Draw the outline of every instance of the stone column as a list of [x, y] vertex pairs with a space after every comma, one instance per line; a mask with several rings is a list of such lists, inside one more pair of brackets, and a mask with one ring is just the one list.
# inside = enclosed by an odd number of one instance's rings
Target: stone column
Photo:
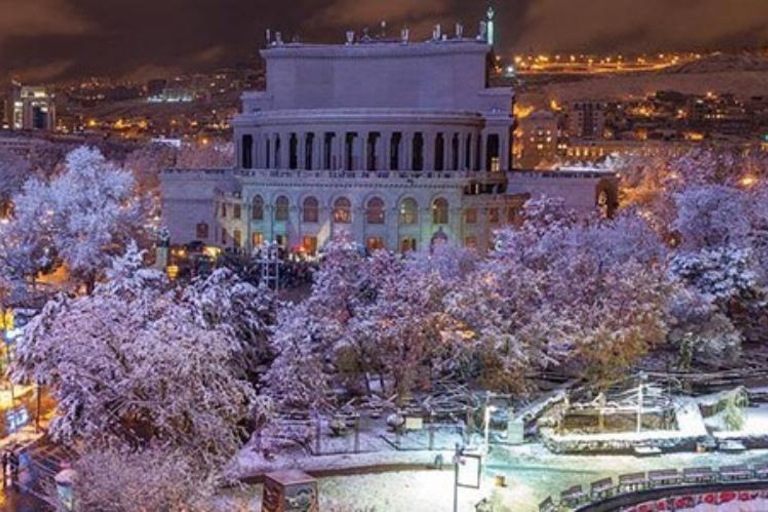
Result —
[[313, 142], [313, 169], [318, 170], [323, 169], [324, 149], [324, 132], [316, 132]]
[[469, 148], [469, 164], [467, 167], [468, 171], [474, 170], [475, 166], [476, 152], [476, 138], [477, 136], [474, 132], [469, 134], [470, 139]]
[[386, 168], [388, 164], [385, 160], [386, 156], [386, 140], [382, 132], [378, 132], [378, 135], [375, 140], [374, 145], [375, 152], [374, 167], [375, 171], [381, 170]]
[[364, 171], [368, 171], [369, 147], [369, 142], [370, 132], [358, 132], [358, 138], [359, 142], [358, 146], [360, 149], [360, 161], [359, 168]]
[[380, 166], [379, 165], [380, 170], [391, 170], [390, 165], [392, 154], [391, 150], [393, 133], [391, 132], [382, 132], [380, 137], [379, 142], [382, 147], [381, 153], [383, 160]]
[[510, 170], [511, 166], [511, 130], [508, 128], [504, 130], [500, 139], [501, 165], [502, 171], [506, 171]]
[[290, 148], [291, 132], [282, 132], [281, 135], [281, 167], [284, 169], [288, 169], [290, 166]]
[[488, 145], [488, 138], [489, 132], [485, 130], [481, 139], [480, 158], [481, 156], [480, 165], [480, 171], [489, 171], [487, 164], [488, 160], [488, 155], [487, 151]]
[[444, 166], [444, 170], [455, 170], [453, 166], [453, 148], [454, 134], [450, 132], [444, 132], [443, 158]]
[[298, 170], [306, 170], [306, 150], [307, 132], [300, 132], [296, 134], [297, 140], [297, 166], [296, 166]]
[[412, 163], [413, 159], [412, 157], [414, 132], [403, 132], [402, 138], [401, 155], [401, 163], [400, 170], [412, 170]]
[[367, 132], [357, 132], [353, 149], [353, 161], [352, 170], [365, 170], [366, 166], [365, 157], [367, 153]]
[[459, 132], [458, 159], [458, 165], [457, 170], [462, 171], [460, 170], [465, 170], [466, 148], [466, 140], [467, 134], [464, 132]]
[[336, 148], [335, 153], [336, 154], [331, 157], [335, 156], [335, 166], [333, 161], [332, 166], [336, 170], [340, 170], [344, 168], [345, 152], [345, 141], [346, 135], [344, 131], [340, 132], [336, 132], [335, 143]]
[[435, 171], [436, 153], [436, 149], [435, 145], [437, 134], [431, 130], [427, 132], [424, 132], [423, 137], [424, 144], [423, 151], [424, 171]]

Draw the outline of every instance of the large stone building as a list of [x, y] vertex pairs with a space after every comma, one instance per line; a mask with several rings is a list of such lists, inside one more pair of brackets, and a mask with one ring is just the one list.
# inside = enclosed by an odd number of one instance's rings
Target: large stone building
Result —
[[201, 171], [168, 170], [163, 175], [163, 214], [174, 244], [198, 240], [207, 244], [250, 251], [266, 241], [275, 241], [286, 248], [312, 254], [335, 235], [345, 234], [370, 249], [382, 247], [403, 251], [426, 247], [439, 238], [486, 249], [493, 241], [493, 230], [515, 220], [522, 204], [529, 195], [563, 195], [577, 207], [593, 208], [614, 182], [601, 173], [524, 173], [512, 171], [513, 91], [509, 88], [489, 88], [488, 83], [490, 47], [483, 38], [445, 37], [438, 30], [429, 42], [393, 41], [349, 38], [346, 45], [272, 44], [260, 53], [267, 64], [267, 90], [244, 94], [242, 112], [233, 122], [238, 157], [234, 169]]

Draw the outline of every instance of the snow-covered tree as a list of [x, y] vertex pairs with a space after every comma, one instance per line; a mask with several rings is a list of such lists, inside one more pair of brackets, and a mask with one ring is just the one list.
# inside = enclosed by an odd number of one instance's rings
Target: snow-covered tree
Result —
[[64, 172], [47, 182], [36, 179], [28, 181], [20, 194], [14, 197], [16, 212], [14, 219], [3, 230], [1, 254], [6, 268], [17, 276], [33, 277], [56, 260], [61, 261], [75, 279], [91, 287], [107, 266], [111, 256], [122, 252], [127, 242], [141, 236], [146, 227], [141, 202], [134, 195], [134, 181], [131, 175], [108, 162], [97, 150], [81, 147], [68, 154]]
[[215, 490], [215, 483], [209, 475], [180, 451], [157, 446], [153, 446], [137, 450], [126, 446], [111, 446], [107, 447], [92, 447], [73, 463], [77, 476], [74, 487], [76, 512], [103, 510], [127, 512], [187, 510], [210, 510]]
[[259, 369], [271, 359], [272, 353], [269, 341], [269, 337], [277, 321], [278, 301], [273, 292], [263, 284], [258, 288], [241, 279], [230, 270], [224, 268], [214, 271], [208, 278], [196, 280], [184, 291], [184, 300], [188, 302], [197, 320], [202, 327], [210, 329], [219, 329], [240, 342], [244, 353], [242, 365], [252, 380], [256, 381], [259, 376]]
[[745, 193], [735, 188], [717, 185], [707, 185], [687, 188], [675, 195], [677, 214], [672, 228], [679, 234], [681, 250], [693, 250], [726, 246], [743, 247], [747, 244], [750, 230], [750, 219], [746, 204]]
[[538, 201], [527, 203], [524, 216], [535, 220], [533, 225], [499, 231], [496, 249], [462, 289], [451, 295], [448, 301], [449, 313], [458, 319], [468, 338], [476, 340], [480, 365], [479, 375], [496, 386], [519, 388], [525, 383], [526, 374], [540, 366], [568, 363], [578, 366], [592, 378], [603, 381], [609, 380], [625, 367], [664, 341], [666, 333], [663, 310], [668, 291], [668, 280], [663, 270], [664, 248], [659, 239], [642, 218], [630, 212], [614, 220], [584, 220], [580, 222], [563, 211], [556, 201], [549, 200], [544, 204]]
[[28, 379], [46, 384], [57, 402], [57, 413], [49, 431], [54, 438], [67, 443], [81, 441], [96, 446], [109, 446], [113, 443], [124, 443], [138, 450], [157, 442], [167, 447], [183, 449], [186, 455], [215, 471], [234, 454], [244, 433], [241, 427], [255, 393], [237, 365], [243, 354], [239, 341], [221, 330], [202, 328], [189, 304], [182, 301], [160, 273], [140, 267], [141, 254], [133, 246], [126, 256], [115, 261], [109, 281], [98, 285], [93, 294], [73, 299], [62, 296], [52, 299], [26, 329], [17, 346], [14, 374], [17, 379]]
[[326, 345], [325, 330], [321, 320], [307, 309], [307, 303], [290, 305], [281, 311], [279, 322], [272, 341], [277, 356], [266, 375], [267, 393], [280, 406], [286, 409], [298, 409], [318, 411], [328, 409], [332, 404], [332, 400], [329, 396], [331, 387], [328, 366], [328, 350]]
[[714, 365], [734, 360], [739, 354], [742, 340], [741, 334], [724, 314], [717, 307], [713, 296], [704, 294], [692, 287], [681, 286], [671, 297], [667, 306], [669, 330], [669, 340], [678, 350], [678, 367], [683, 370], [690, 370], [694, 362], [701, 362]]

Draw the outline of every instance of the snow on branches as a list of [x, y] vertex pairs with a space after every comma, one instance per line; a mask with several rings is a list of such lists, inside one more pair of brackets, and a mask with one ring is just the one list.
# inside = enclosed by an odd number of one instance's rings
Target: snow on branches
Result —
[[130, 173], [122, 170], [106, 160], [98, 150], [81, 146], [67, 155], [64, 171], [49, 181], [34, 178], [26, 182], [21, 192], [14, 197], [15, 215], [11, 222], [3, 228], [1, 254], [7, 272], [12, 273], [14, 278], [33, 277], [39, 272], [48, 270], [57, 261], [62, 262], [72, 276], [91, 287], [113, 255], [121, 253], [129, 240], [140, 238], [145, 227], [141, 199], [134, 195], [135, 183]]
[[226, 330], [204, 326], [197, 321], [195, 307], [172, 290], [162, 274], [142, 268], [140, 253], [132, 246], [127, 255], [114, 261], [109, 281], [98, 285], [92, 294], [74, 299], [58, 296], [30, 323], [18, 345], [14, 374], [17, 379], [29, 379], [47, 384], [57, 403], [57, 413], [50, 430], [54, 438], [70, 443], [83, 440], [92, 445], [105, 447], [120, 442], [138, 449], [157, 442], [169, 447], [183, 448], [186, 454], [213, 471], [221, 467], [237, 449], [244, 434], [242, 427], [255, 394], [240, 368], [243, 350], [241, 343]]

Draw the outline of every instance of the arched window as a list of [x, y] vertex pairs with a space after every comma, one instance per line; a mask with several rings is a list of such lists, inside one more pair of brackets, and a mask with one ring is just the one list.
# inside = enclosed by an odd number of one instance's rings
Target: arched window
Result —
[[400, 209], [400, 225], [412, 225], [418, 223], [418, 205], [415, 199], [411, 198], [406, 198], [401, 202]]
[[288, 198], [284, 196], [277, 197], [275, 204], [275, 221], [289, 221], [289, 202]]
[[348, 198], [342, 197], [337, 199], [334, 203], [333, 210], [333, 219], [335, 223], [346, 224], [350, 224], [352, 219], [351, 208], [351, 204]]
[[368, 201], [366, 212], [367, 224], [385, 224], [385, 206], [384, 202], [381, 198], [375, 197]]
[[252, 200], [252, 220], [256, 220], [260, 221], [264, 219], [264, 203], [263, 198], [259, 195], [255, 195]]
[[239, 248], [242, 246], [242, 232], [239, 230], [234, 230], [233, 235], [233, 243], [234, 247]]
[[449, 206], [447, 200], [443, 198], [437, 198], [433, 203], [432, 208], [433, 220], [433, 224], [438, 225], [445, 225], [449, 223]]
[[317, 199], [313, 197], [306, 197], [303, 202], [303, 222], [310, 223], [315, 223], [319, 222], [319, 203]]

